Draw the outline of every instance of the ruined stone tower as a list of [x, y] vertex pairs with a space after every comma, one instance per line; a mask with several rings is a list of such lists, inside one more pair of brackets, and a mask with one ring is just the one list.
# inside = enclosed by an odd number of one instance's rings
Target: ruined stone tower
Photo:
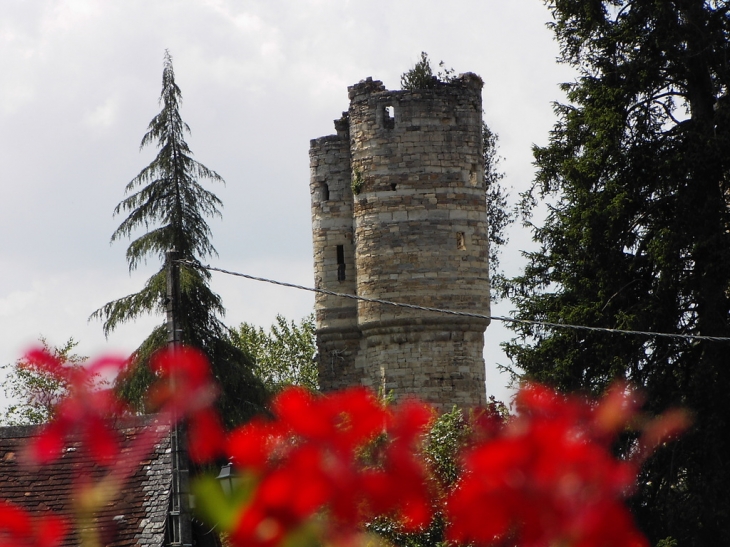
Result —
[[[469, 72], [448, 83], [438, 83], [434, 88], [411, 91], [388, 91], [381, 82], [369, 78], [349, 88], [350, 108], [334, 125], [338, 134], [311, 140], [310, 154], [315, 283], [318, 288], [366, 297], [489, 315], [488, 244], [482, 144], [481, 78]], [[317, 341], [320, 359], [320, 384], [325, 391], [360, 384], [394, 393], [398, 397], [411, 394], [442, 407], [479, 405], [485, 402], [483, 336], [489, 321], [390, 306], [319, 294], [316, 298]]]

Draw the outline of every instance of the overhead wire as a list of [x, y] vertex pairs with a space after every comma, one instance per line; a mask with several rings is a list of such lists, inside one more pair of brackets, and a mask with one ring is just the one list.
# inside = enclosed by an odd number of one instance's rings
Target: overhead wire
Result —
[[686, 334], [657, 332], [589, 326], [524, 319], [502, 316], [487, 315], [411, 304], [332, 291], [326, 289], [316, 288], [245, 274], [186, 260], [179, 260], [178, 263], [188, 266], [223, 273], [229, 275], [280, 286], [354, 300], [391, 306], [456, 316], [536, 326], [558, 329], [569, 329], [596, 332], [663, 338], [677, 339], [694, 341], [730, 342], [730, 337], [726, 337]]

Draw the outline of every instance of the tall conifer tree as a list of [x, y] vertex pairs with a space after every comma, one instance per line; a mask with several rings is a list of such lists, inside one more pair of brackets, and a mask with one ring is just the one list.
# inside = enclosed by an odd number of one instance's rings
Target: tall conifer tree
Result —
[[[520, 318], [614, 328], [723, 337], [730, 337], [730, 202], [730, 19], [728, 2], [705, 0], [548, 0], [553, 30], [561, 48], [561, 60], [579, 71], [576, 82], [563, 85], [570, 103], [556, 105], [557, 121], [547, 146], [534, 148], [538, 173], [532, 199], [548, 199], [549, 213], [544, 224], [533, 231], [540, 250], [529, 254], [524, 275], [512, 281], [512, 295]], [[615, 378], [625, 378], [645, 388], [648, 411], [657, 413], [676, 405], [688, 407], [694, 414], [694, 427], [676, 443], [657, 453], [645, 466], [634, 505], [639, 521], [654, 543], [671, 535], [683, 546], [730, 545], [730, 412], [730, 343], [548, 329], [522, 325], [515, 327], [519, 335], [506, 349], [528, 378], [549, 382], [567, 390], [602, 391]], [[622, 449], [630, 452], [634, 440], [627, 437]]]
[[[175, 81], [172, 57], [165, 51], [160, 103], [163, 109], [150, 123], [139, 148], [154, 144], [160, 149], [156, 158], [126, 185], [127, 197], [116, 206], [114, 213], [128, 215], [111, 237], [112, 242], [132, 236], [140, 228], [149, 230], [132, 241], [127, 250], [126, 257], [131, 271], [150, 256], [157, 256], [164, 265], [149, 279], [141, 291], [108, 303], [91, 316], [103, 320], [104, 333], [108, 334], [122, 323], [133, 320], [143, 314], [165, 311], [167, 280], [164, 262], [167, 251], [176, 250], [182, 260], [200, 264], [200, 259], [217, 254], [210, 240], [211, 232], [205, 218], [220, 215], [221, 201], [199, 183], [203, 179], [224, 182], [220, 175], [193, 159], [184, 135], [191, 130], [180, 116], [181, 92]], [[228, 341], [228, 331], [219, 318], [225, 312], [220, 297], [209, 288], [210, 273], [202, 269], [181, 264], [180, 276], [182, 343], [197, 347], [207, 354], [223, 392], [219, 400], [220, 409], [229, 426], [239, 423], [259, 409], [264, 389], [251, 372], [250, 358]], [[156, 328], [135, 352], [131, 369], [118, 380], [118, 387], [123, 396], [140, 410], [145, 393], [152, 379], [148, 364], [150, 355], [165, 344], [167, 339], [166, 324]]]

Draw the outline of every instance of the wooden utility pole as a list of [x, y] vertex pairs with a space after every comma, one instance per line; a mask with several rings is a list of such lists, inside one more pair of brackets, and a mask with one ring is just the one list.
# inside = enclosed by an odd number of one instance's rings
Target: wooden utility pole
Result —
[[174, 351], [181, 342], [180, 305], [180, 277], [179, 252], [173, 250], [166, 253], [167, 289], [166, 307], [167, 315], [167, 325], [169, 349]]
[[[189, 473], [189, 466], [185, 440], [185, 424], [178, 421], [178, 416], [173, 414], [171, 433], [172, 478], [171, 499], [168, 522], [169, 532], [167, 536], [170, 546], [192, 547], [192, 534], [190, 504]], [[178, 351], [182, 337], [180, 301], [180, 277], [179, 252], [173, 250], [166, 253], [167, 285], [166, 309], [167, 313], [168, 346], [173, 355]], [[171, 389], [176, 389], [172, 384]]]

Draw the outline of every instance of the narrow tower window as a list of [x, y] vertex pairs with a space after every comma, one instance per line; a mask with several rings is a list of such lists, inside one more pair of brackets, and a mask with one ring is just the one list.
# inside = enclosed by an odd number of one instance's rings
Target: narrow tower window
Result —
[[383, 118], [383, 123], [385, 128], [390, 129], [394, 128], [395, 122], [395, 110], [393, 105], [389, 105], [384, 107]]
[[469, 178], [469, 182], [471, 186], [477, 186], [478, 181], [477, 170], [477, 164], [472, 164], [470, 169]]
[[327, 201], [330, 199], [329, 188], [327, 184], [323, 182], [322, 187], [322, 199], [323, 201]]
[[456, 235], [456, 239], [457, 249], [460, 250], [466, 250], [466, 244], [465, 233], [463, 232], [457, 232]]
[[336, 245], [337, 259], [337, 277], [338, 281], [344, 281], [346, 278], [345, 269], [346, 267], [344, 257], [344, 245]]

